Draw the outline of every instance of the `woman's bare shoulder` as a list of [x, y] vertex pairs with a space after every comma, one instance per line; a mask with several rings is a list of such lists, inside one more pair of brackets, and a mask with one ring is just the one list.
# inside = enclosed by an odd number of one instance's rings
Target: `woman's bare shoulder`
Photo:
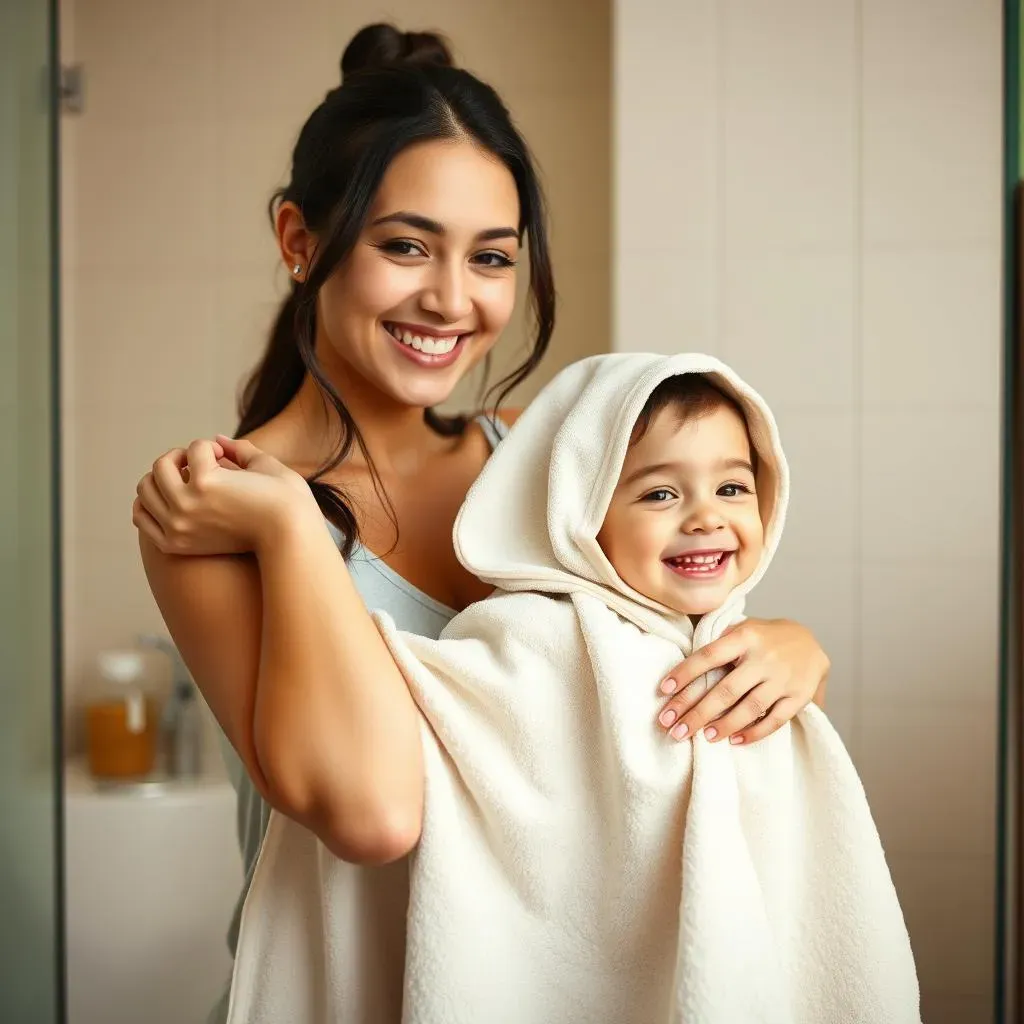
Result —
[[239, 438], [247, 440], [261, 450], [272, 456], [290, 468], [306, 476], [316, 471], [319, 464], [311, 449], [309, 433], [303, 429], [303, 424], [285, 413], [276, 416]]
[[524, 410], [520, 408], [512, 409], [490, 409], [486, 411], [484, 415], [491, 418], [497, 418], [509, 427], [513, 426]]

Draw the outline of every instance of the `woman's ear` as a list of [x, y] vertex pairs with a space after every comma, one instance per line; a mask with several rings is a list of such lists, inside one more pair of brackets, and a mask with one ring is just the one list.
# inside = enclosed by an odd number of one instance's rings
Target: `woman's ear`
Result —
[[275, 225], [281, 257], [286, 266], [290, 277], [299, 280], [304, 279], [308, 272], [316, 251], [316, 239], [306, 226], [301, 211], [293, 202], [285, 201], [280, 204], [275, 215]]

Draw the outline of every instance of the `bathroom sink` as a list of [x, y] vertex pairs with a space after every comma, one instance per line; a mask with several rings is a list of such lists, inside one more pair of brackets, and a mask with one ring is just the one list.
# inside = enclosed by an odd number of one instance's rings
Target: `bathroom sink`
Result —
[[223, 772], [185, 781], [156, 776], [131, 784], [96, 783], [78, 761], [66, 767], [66, 885], [68, 989], [68, 1024], [201, 1024], [226, 985], [231, 965], [224, 935], [243, 880], [240, 859], [235, 839], [235, 793]]

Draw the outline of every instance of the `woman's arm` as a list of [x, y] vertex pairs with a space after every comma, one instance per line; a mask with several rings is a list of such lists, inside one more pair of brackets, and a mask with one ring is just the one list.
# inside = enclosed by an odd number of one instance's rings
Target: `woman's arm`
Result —
[[[383, 863], [404, 856], [418, 841], [422, 823], [423, 775], [418, 712], [401, 675], [353, 583], [340, 554], [308, 492], [278, 490], [274, 502], [246, 496], [261, 527], [247, 540], [255, 555], [200, 556], [176, 554], [167, 549], [186, 550], [182, 530], [203, 513], [223, 525], [229, 492], [252, 484], [252, 475], [273, 475], [280, 463], [239, 472], [216, 467], [193, 446], [187, 455], [168, 453], [181, 487], [163, 465], [158, 496], [151, 493], [156, 481], [147, 476], [139, 490], [166, 513], [158, 518], [136, 508], [144, 563], [155, 598], [182, 656], [257, 787], [270, 804], [310, 828], [340, 858], [361, 863]], [[202, 488], [202, 503], [188, 500], [189, 488]], [[189, 465], [189, 482], [183, 482], [179, 467]]]
[[407, 854], [418, 841], [422, 825], [424, 774], [418, 712], [402, 675], [359, 594], [315, 504], [316, 521], [292, 516], [273, 540], [256, 552], [263, 584], [263, 632], [254, 721], [254, 741], [259, 762], [289, 805], [312, 816], [311, 826], [340, 858], [363, 863], [391, 861]]

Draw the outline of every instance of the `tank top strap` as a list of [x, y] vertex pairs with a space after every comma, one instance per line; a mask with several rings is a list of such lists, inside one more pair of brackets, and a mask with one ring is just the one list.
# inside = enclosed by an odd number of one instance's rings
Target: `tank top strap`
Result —
[[504, 438], [508, 435], [510, 428], [500, 417], [493, 417], [488, 414], [481, 414], [474, 419], [479, 424], [490, 446], [493, 451]]

